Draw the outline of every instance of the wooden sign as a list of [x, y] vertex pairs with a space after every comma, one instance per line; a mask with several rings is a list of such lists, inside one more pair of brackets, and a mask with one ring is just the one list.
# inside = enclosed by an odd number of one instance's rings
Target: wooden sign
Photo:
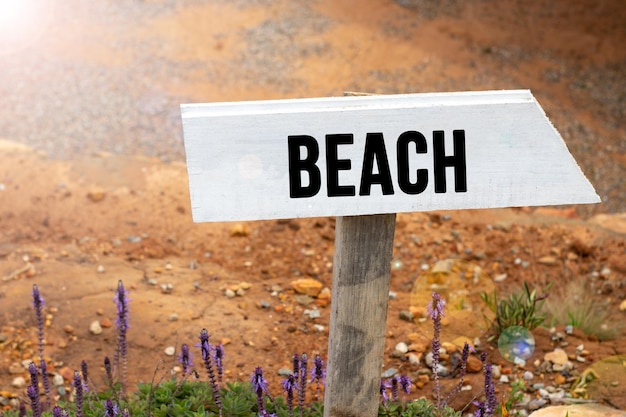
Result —
[[526, 90], [369, 96], [181, 105], [194, 222], [376, 214], [435, 210], [594, 203], [601, 201], [572, 157], [562, 139], [530, 92]]

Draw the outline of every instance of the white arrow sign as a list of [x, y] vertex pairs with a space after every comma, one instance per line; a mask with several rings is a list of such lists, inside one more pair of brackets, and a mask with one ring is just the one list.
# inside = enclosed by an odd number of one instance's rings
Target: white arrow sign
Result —
[[600, 199], [570, 154], [564, 142], [532, 94], [527, 90], [345, 97], [181, 105], [193, 217], [195, 222], [359, 215], [436, 210], [597, 203]]

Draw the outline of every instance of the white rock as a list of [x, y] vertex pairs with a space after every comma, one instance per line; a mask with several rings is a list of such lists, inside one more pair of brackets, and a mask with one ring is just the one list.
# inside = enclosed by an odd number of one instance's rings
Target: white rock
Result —
[[420, 355], [414, 353], [410, 353], [408, 356], [408, 360], [411, 365], [418, 366], [420, 365]]
[[175, 353], [175, 347], [173, 346], [169, 346], [165, 348], [164, 353], [168, 356], [173, 356]]
[[509, 383], [509, 379], [507, 375], [501, 375], [499, 379], [499, 382], [505, 384], [505, 383]]
[[564, 350], [557, 348], [552, 352], [549, 352], [544, 355], [544, 360], [550, 362], [554, 364], [563, 365], [568, 361], [568, 356], [567, 354]]
[[99, 265], [97, 268], [97, 273], [104, 273], [105, 271], [105, 267], [103, 265]]
[[224, 293], [224, 295], [228, 298], [234, 298], [236, 295], [234, 291], [230, 289], [226, 289]]
[[492, 376], [495, 380], [496, 379], [500, 378], [501, 374], [501, 370], [499, 365], [493, 365], [492, 368]]
[[52, 379], [52, 384], [55, 386], [63, 386], [64, 384], [64, 380], [62, 375], [58, 374], [54, 374], [53, 378]]
[[26, 382], [25, 378], [20, 376], [13, 379], [11, 383], [11, 386], [17, 388], [23, 388], [26, 386]]
[[408, 346], [407, 344], [403, 342], [399, 342], [395, 347], [395, 350], [402, 353], [402, 354], [406, 354], [408, 351]]
[[98, 320], [92, 321], [89, 327], [89, 330], [91, 334], [97, 335], [101, 334], [103, 330]]
[[523, 378], [528, 381], [532, 380], [534, 376], [534, 374], [533, 373], [529, 371], [525, 371], [523, 375]]
[[516, 366], [523, 367], [526, 365], [526, 361], [525, 360], [521, 358], [516, 356], [513, 361]]

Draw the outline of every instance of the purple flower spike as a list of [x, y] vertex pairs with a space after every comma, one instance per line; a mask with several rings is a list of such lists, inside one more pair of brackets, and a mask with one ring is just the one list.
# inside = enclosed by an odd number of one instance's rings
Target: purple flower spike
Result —
[[295, 376], [292, 374], [282, 381], [283, 390], [287, 393], [287, 401], [289, 413], [289, 417], [293, 417], [293, 409], [294, 407], [293, 403], [294, 397], [294, 393], [298, 388], [295, 380]]
[[105, 356], [104, 360], [105, 374], [106, 372], [107, 382], [108, 384], [110, 389], [113, 390], [114, 386], [112, 371], [111, 361], [110, 361], [109, 357]]
[[38, 287], [34, 283], [32, 293], [33, 301], [33, 305], [36, 315], [38, 335], [39, 353], [40, 360], [43, 360], [44, 340], [44, 330], [45, 324], [43, 312], [44, 304], [44, 300], [40, 293]]
[[405, 375], [400, 377], [400, 384], [402, 388], [402, 389], [406, 394], [410, 394], [410, 393], [412, 382], [410, 377]]
[[446, 303], [444, 299], [436, 292], [432, 292], [432, 301], [428, 303], [427, 309], [429, 317], [433, 320], [444, 317], [443, 311]]
[[215, 361], [217, 370], [217, 377], [218, 383], [221, 383], [223, 378], [224, 370], [223, 362], [224, 356], [224, 349], [222, 344], [219, 345], [215, 347], [214, 356]]
[[298, 383], [300, 372], [300, 357], [298, 354], [294, 354], [293, 359], [293, 373], [295, 380], [296, 383]]
[[218, 386], [213, 368], [211, 350], [212, 352], [213, 346], [209, 342], [209, 335], [207, 329], [202, 329], [200, 336], [200, 344], [202, 355], [203, 361], [209, 378], [213, 393], [213, 397], [214, 401], [218, 408], [219, 414], [220, 417], [222, 416], [223, 412], [222, 404]]
[[299, 378], [298, 401], [300, 408], [300, 416], [303, 417], [306, 395], [306, 388], [308, 368], [308, 358], [305, 352], [300, 356], [300, 364], [299, 368], [300, 374]]
[[75, 371], [74, 374], [74, 379], [73, 384], [75, 391], [76, 416], [77, 417], [83, 417], [83, 382], [81, 379], [80, 373]]
[[33, 417], [42, 417], [42, 406], [39, 397], [40, 396], [39, 391], [37, 387], [33, 385], [29, 385], [27, 389], [27, 394], [30, 400], [33, 413]]
[[53, 409], [52, 414], [53, 412], [53, 417], [66, 417], [68, 416], [67, 411], [58, 406], [55, 406]]
[[83, 389], [85, 392], [89, 392], [88, 383], [88, 367], [87, 363], [84, 359], [81, 363], [81, 373], [83, 384]]
[[265, 409], [264, 399], [264, 395], [269, 395], [268, 385], [267, 381], [263, 375], [263, 371], [261, 367], [257, 367], [254, 372], [251, 378], [251, 382], [253, 390], [257, 396], [257, 400], [258, 412], [260, 416], [265, 416], [267, 413]]
[[116, 323], [118, 334], [115, 358], [115, 362], [117, 369], [120, 369], [120, 364], [121, 362], [122, 378], [122, 389], [124, 393], [126, 393], [127, 383], [127, 353], [128, 349], [127, 338], [127, 331], [129, 327], [129, 315], [127, 291], [125, 289], [121, 280], [119, 282], [114, 300], [117, 306], [118, 313]]
[[178, 360], [182, 367], [183, 376], [188, 375], [191, 367], [193, 366], [192, 355], [187, 344], [181, 344], [181, 352], [179, 355]]
[[105, 417], [117, 417], [119, 413], [119, 409], [118, 405], [114, 403], [111, 399], [107, 399], [105, 403]]
[[319, 401], [321, 397], [321, 386], [325, 385], [325, 379], [326, 373], [324, 367], [324, 362], [319, 354], [317, 354], [314, 359], [314, 365], [311, 371], [311, 383], [316, 382], [316, 400]]
[[391, 387], [389, 383], [389, 382], [384, 379], [381, 379], [380, 384], [380, 393], [383, 403], [384, 406], [386, 407], [388, 403], [389, 399], [387, 391], [387, 389]]

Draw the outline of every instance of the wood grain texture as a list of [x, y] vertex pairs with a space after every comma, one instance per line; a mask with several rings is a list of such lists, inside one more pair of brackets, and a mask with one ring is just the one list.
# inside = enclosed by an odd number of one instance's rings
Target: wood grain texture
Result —
[[325, 397], [325, 417], [373, 417], [377, 415], [382, 362], [383, 358], [391, 265], [396, 214], [346, 217], [337, 218], [336, 228], [328, 361]]

